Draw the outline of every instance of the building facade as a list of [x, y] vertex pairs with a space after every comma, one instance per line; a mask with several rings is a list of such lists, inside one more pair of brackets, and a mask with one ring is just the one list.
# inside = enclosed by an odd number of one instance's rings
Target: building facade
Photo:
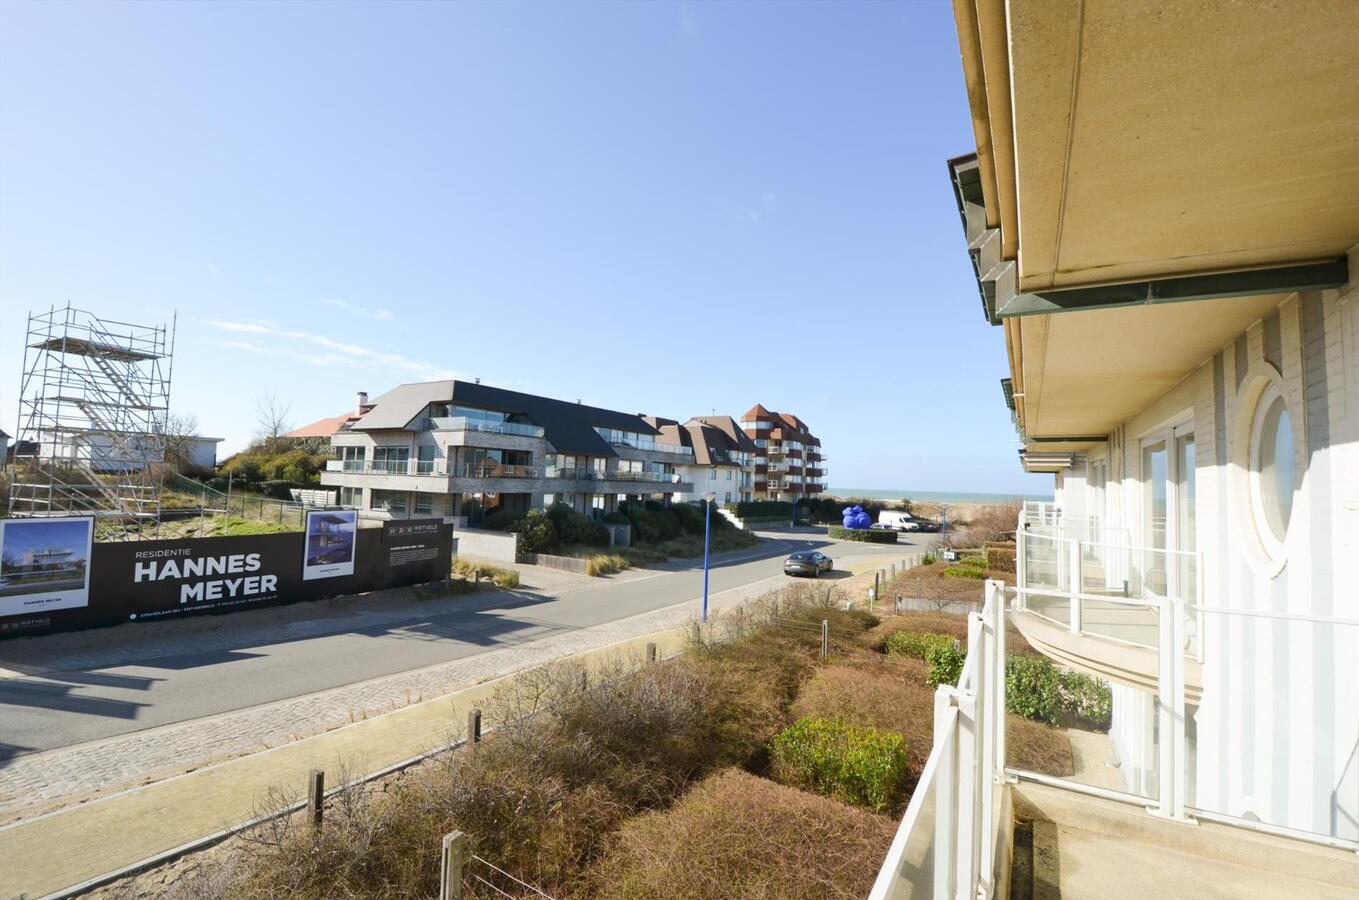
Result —
[[[1359, 173], [1352, 150], [1359, 130], [1359, 80], [1352, 76], [1356, 11], [1338, 6], [1224, 8], [1207, 26], [1191, 9], [1098, 3], [1087, 8], [1084, 24], [1036, 4], [955, 5], [979, 152], [948, 162], [985, 317], [1004, 331], [1010, 374], [1002, 388], [1021, 440], [1024, 468], [1054, 475], [1056, 504], [1030, 506], [1018, 525], [1019, 565], [1010, 616], [1033, 647], [1069, 668], [1107, 680], [1113, 693], [1112, 756], [1124, 794], [1155, 801], [1169, 817], [1199, 816], [1359, 847], [1359, 588], [1347, 563], [1359, 557]], [[1141, 78], [1145, 50], [1175, 78]]]
[[345, 422], [329, 439], [335, 455], [321, 476], [325, 487], [338, 490], [341, 505], [358, 508], [369, 518], [450, 517], [463, 526], [476, 526], [495, 511], [524, 512], [562, 502], [587, 515], [603, 515], [626, 499], [666, 499], [694, 492], [682, 475], [693, 467], [693, 448], [659, 441], [659, 431], [641, 416], [460, 381], [439, 381], [402, 385], [361, 406], [363, 414]]
[[826, 490], [826, 460], [822, 453], [821, 442], [796, 415], [771, 411], [758, 404], [742, 415], [741, 424], [745, 434], [754, 444], [754, 466], [752, 495], [755, 500], [778, 500], [794, 502], [804, 498], [815, 498]]
[[682, 482], [693, 487], [691, 491], [674, 493], [673, 498], [676, 502], [699, 502], [711, 493], [716, 503], [724, 505], [753, 499], [755, 446], [731, 417], [692, 418], [683, 424], [672, 420], [647, 418], [648, 422], [658, 429], [660, 442], [689, 448], [693, 453], [693, 463], [679, 467]]

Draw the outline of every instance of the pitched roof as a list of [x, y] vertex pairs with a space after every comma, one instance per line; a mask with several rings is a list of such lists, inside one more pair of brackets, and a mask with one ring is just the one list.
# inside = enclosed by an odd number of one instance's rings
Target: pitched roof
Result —
[[742, 419], [769, 418], [771, 415], [768, 409], [757, 403], [756, 405], [749, 410], [743, 415]]
[[754, 441], [746, 434], [739, 423], [729, 416], [702, 416], [691, 418], [687, 424], [698, 423], [714, 427], [723, 433], [729, 440], [729, 449], [747, 452], [753, 452], [757, 449]]
[[340, 415], [321, 419], [286, 433], [282, 437], [289, 438], [330, 437], [339, 431], [344, 424], [357, 418], [351, 411]]
[[547, 440], [557, 452], [601, 456], [617, 456], [610, 444], [595, 431], [596, 426], [655, 436], [659, 431], [642, 416], [463, 381], [439, 381], [401, 385], [378, 397], [373, 403], [373, 409], [358, 420], [352, 430], [405, 429], [430, 403], [452, 403], [522, 415], [532, 423], [543, 428]]

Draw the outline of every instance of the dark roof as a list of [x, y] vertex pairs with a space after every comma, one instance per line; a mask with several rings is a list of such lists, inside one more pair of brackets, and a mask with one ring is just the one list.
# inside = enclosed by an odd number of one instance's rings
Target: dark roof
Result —
[[655, 436], [659, 432], [639, 415], [600, 408], [456, 380], [453, 384], [453, 402], [501, 411], [523, 413], [532, 423], [544, 428], [546, 438], [558, 452], [600, 456], [616, 456], [611, 445], [594, 431], [595, 426], [611, 428]]
[[463, 381], [439, 381], [399, 386], [377, 398], [370, 411], [355, 423], [354, 430], [364, 431], [406, 428], [431, 403], [455, 403], [474, 407], [524, 415], [530, 422], [543, 428], [548, 441], [558, 452], [599, 456], [617, 456], [610, 444], [594, 431], [597, 426], [653, 435], [658, 432], [640, 416]]
[[755, 443], [745, 432], [739, 423], [729, 416], [700, 416], [689, 420], [688, 424], [696, 423], [711, 426], [722, 432], [728, 439], [728, 449], [749, 452], [753, 452], [757, 449]]

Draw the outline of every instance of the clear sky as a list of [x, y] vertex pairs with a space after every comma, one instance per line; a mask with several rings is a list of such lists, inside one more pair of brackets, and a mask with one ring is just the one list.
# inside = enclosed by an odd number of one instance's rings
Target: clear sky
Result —
[[154, 322], [179, 312], [172, 404], [234, 451], [252, 436], [257, 398], [271, 389], [288, 402], [296, 425], [346, 410], [360, 388], [375, 395], [401, 382], [454, 376], [607, 407], [681, 419], [714, 411], [738, 415], [757, 402], [804, 417], [826, 446], [831, 486], [1050, 493], [1050, 477], [1023, 475], [998, 381], [1006, 374], [1001, 331], [984, 323], [944, 160], [974, 149], [952, 17], [948, 3], [505, 3], [4, 4], [0, 9], [0, 426], [14, 431], [25, 312], [68, 301], [109, 317]]

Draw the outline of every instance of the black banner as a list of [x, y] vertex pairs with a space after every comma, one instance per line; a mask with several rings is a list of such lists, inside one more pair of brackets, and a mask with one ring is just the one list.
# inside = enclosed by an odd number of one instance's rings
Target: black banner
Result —
[[158, 621], [206, 613], [218, 614], [444, 580], [450, 571], [453, 549], [452, 526], [433, 519], [385, 523], [384, 527], [353, 530], [352, 573], [303, 579], [308, 534], [295, 532], [247, 536], [97, 543], [92, 548], [88, 604], [79, 607], [0, 616], [0, 638], [84, 629], [133, 621]]

